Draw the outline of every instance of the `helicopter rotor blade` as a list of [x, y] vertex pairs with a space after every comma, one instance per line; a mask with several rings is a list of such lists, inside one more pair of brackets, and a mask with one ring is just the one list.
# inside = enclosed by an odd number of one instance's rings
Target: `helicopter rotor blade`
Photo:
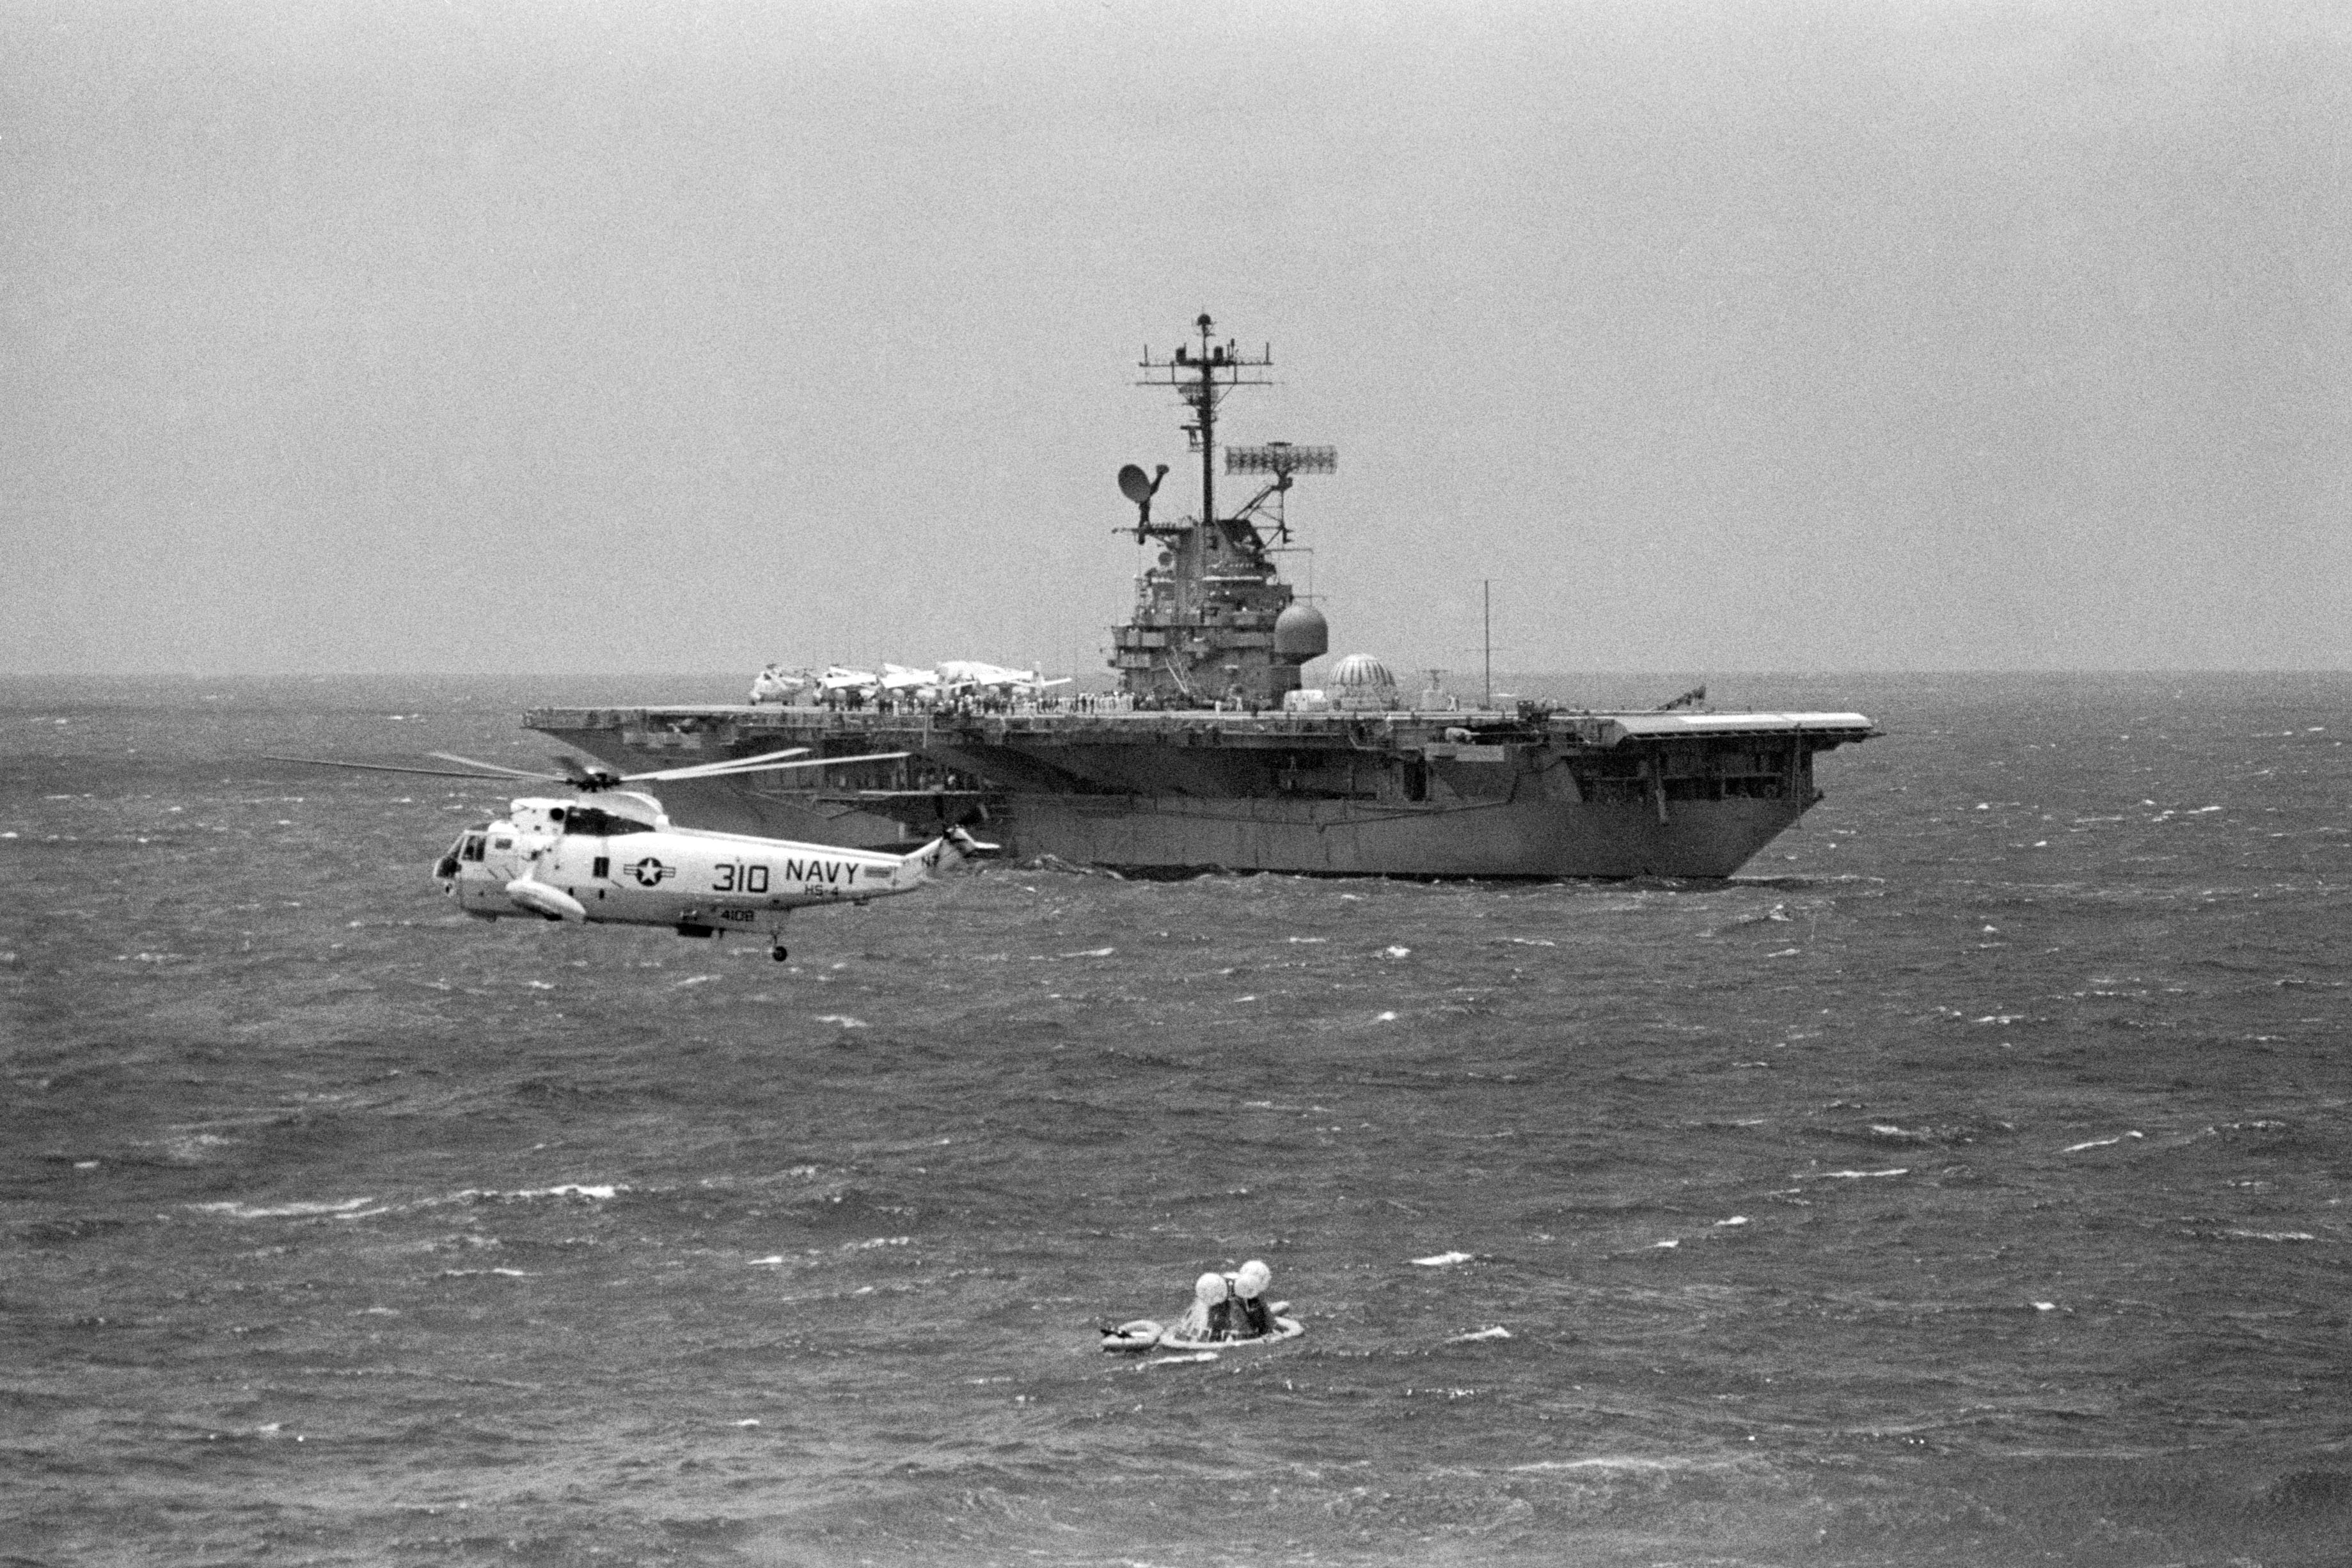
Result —
[[549, 754], [551, 759], [562, 771], [561, 776], [575, 785], [592, 786], [601, 783], [609, 774], [607, 770], [584, 764], [575, 758], [566, 754]]
[[544, 780], [559, 779], [559, 775], [528, 771], [452, 754], [436, 752], [427, 754], [442, 760], [457, 762], [494, 774], [515, 778]]
[[832, 768], [900, 759], [915, 754], [904, 751], [795, 761], [751, 759], [741, 762], [708, 764], [660, 772], [628, 776], [628, 780], [672, 780], [727, 777], [740, 774]]
[[[479, 772], [461, 772], [454, 770], [287, 756], [276, 754], [263, 754], [267, 759], [324, 767], [360, 770], [384, 771], [471, 779], [491, 782], [500, 781], [497, 776]], [[535, 775], [518, 775], [521, 777], [542, 777]]]
[[801, 747], [740, 758], [723, 759], [716, 762], [687, 765], [678, 768], [619, 776], [623, 781], [662, 780], [749, 769], [806, 755], [808, 747]]

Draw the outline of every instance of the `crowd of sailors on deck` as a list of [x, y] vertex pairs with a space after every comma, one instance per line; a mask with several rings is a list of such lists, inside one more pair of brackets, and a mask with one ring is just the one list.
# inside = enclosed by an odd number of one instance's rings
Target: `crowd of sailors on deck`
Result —
[[819, 674], [770, 664], [754, 679], [748, 698], [752, 705], [793, 706], [887, 714], [1122, 713], [1135, 710], [1135, 697], [1126, 693], [1066, 692], [1059, 689], [1066, 681], [1045, 682], [1027, 672], [992, 672], [1011, 678], [947, 680], [930, 672], [887, 667], [882, 676], [835, 665]]
[[[883, 674], [836, 665], [817, 673], [770, 664], [754, 678], [748, 698], [752, 705], [811, 706], [836, 711], [962, 716], [1009, 714], [1088, 715], [1163, 710], [1235, 712], [1322, 711], [1330, 706], [1321, 692], [1294, 692], [1279, 704], [1268, 705], [1241, 695], [1217, 698], [1063, 690], [1070, 679], [1042, 680], [1034, 673], [982, 666], [979, 677], [885, 664]], [[1392, 701], [1373, 705], [1341, 705], [1395, 706]]]

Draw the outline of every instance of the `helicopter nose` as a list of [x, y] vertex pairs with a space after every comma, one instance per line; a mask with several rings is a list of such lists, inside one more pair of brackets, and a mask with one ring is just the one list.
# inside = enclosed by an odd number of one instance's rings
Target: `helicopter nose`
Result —
[[456, 855], [446, 854], [435, 864], [434, 874], [439, 880], [446, 881], [454, 878], [458, 874], [459, 863]]

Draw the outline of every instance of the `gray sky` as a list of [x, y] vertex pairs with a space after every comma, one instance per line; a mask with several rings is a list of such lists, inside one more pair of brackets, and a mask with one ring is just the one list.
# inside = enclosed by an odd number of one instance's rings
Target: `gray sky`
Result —
[[1279, 386], [1227, 400], [1229, 434], [1337, 444], [1339, 473], [1300, 480], [1293, 507], [1335, 643], [1405, 666], [1475, 666], [1479, 579], [1494, 578], [1498, 665], [1560, 670], [2352, 666], [2352, 8], [2331, 5], [1521, 5], [58, 4], [16, 0], [0, 11], [0, 671], [633, 670], [968, 656], [1095, 671], [1138, 564], [1112, 476], [1122, 462], [1174, 464], [1160, 511], [1197, 505], [1172, 393], [1131, 386], [1144, 345], [1164, 353], [1198, 312], [1275, 355]]

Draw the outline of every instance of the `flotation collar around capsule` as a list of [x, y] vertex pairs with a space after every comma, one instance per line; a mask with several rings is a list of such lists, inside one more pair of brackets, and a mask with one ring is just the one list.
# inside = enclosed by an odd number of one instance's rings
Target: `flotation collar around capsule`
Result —
[[1269, 1333], [1242, 1338], [1192, 1339], [1181, 1337], [1172, 1328], [1163, 1333], [1155, 1343], [1157, 1348], [1174, 1351], [1223, 1351], [1273, 1343], [1298, 1337], [1305, 1332], [1303, 1323], [1293, 1318], [1276, 1315], [1274, 1320], [1275, 1327]]
[[1101, 1348], [1108, 1353], [1138, 1353], [1156, 1348], [1166, 1328], [1155, 1320], [1139, 1319], [1113, 1327], [1103, 1327]]
[[1305, 1333], [1303, 1322], [1276, 1313], [1273, 1333], [1246, 1338], [1186, 1339], [1174, 1329], [1153, 1320], [1140, 1319], [1101, 1330], [1101, 1349], [1110, 1353], [1139, 1353], [1160, 1349], [1178, 1351], [1220, 1351], [1272, 1343], [1298, 1337]]

